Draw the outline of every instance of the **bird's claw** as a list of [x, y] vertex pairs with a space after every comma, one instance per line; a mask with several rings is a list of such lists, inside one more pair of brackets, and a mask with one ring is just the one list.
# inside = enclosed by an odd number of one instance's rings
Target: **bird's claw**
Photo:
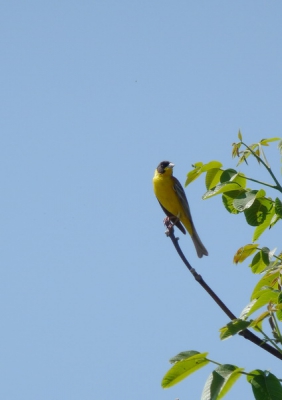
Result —
[[165, 232], [166, 235], [169, 236], [170, 236], [171, 232], [173, 232], [174, 228], [174, 224], [169, 217], [166, 217], [164, 220], [164, 224], [167, 228], [167, 230]]

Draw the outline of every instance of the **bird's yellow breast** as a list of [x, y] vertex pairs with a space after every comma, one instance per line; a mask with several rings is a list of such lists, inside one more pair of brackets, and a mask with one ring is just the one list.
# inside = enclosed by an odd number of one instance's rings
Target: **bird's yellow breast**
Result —
[[167, 174], [167, 170], [164, 174], [160, 174], [156, 169], [153, 179], [153, 184], [154, 192], [157, 198], [163, 207], [168, 211], [175, 216], [181, 217], [181, 206], [180, 201], [178, 197], [174, 188], [174, 183], [171, 174]]

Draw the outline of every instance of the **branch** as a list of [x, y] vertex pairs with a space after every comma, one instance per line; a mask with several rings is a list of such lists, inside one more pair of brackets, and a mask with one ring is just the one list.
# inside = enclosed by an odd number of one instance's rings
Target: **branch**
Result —
[[[170, 238], [178, 254], [182, 260], [185, 265], [194, 277], [195, 279], [206, 291], [218, 305], [231, 320], [237, 319], [237, 318], [209, 286], [190, 264], [183, 253], [179, 245], [178, 238], [175, 237], [174, 232], [174, 228], [169, 219], [166, 219], [165, 224], [167, 227], [166, 235]], [[281, 360], [282, 360], [282, 355], [280, 352], [257, 336], [247, 329], [238, 333], [246, 339], [249, 340], [263, 349]]]

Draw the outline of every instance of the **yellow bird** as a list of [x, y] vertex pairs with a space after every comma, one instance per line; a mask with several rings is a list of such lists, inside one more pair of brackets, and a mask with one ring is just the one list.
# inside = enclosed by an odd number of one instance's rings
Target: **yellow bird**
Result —
[[196, 231], [192, 218], [188, 202], [183, 188], [179, 181], [173, 176], [173, 170], [174, 164], [168, 161], [163, 161], [158, 165], [153, 178], [153, 184], [154, 192], [164, 212], [184, 234], [186, 234], [185, 227], [192, 239], [197, 252], [198, 257], [207, 256], [208, 252], [201, 241]]

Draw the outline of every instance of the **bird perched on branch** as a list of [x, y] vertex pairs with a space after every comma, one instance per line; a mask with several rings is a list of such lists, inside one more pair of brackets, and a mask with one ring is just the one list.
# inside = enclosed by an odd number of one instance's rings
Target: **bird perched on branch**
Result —
[[191, 237], [197, 252], [198, 257], [207, 256], [208, 252], [199, 237], [195, 228], [192, 218], [188, 202], [183, 188], [179, 181], [173, 176], [173, 170], [174, 164], [168, 161], [163, 161], [158, 165], [153, 178], [153, 184], [154, 192], [164, 212], [175, 225], [186, 235], [185, 227]]

